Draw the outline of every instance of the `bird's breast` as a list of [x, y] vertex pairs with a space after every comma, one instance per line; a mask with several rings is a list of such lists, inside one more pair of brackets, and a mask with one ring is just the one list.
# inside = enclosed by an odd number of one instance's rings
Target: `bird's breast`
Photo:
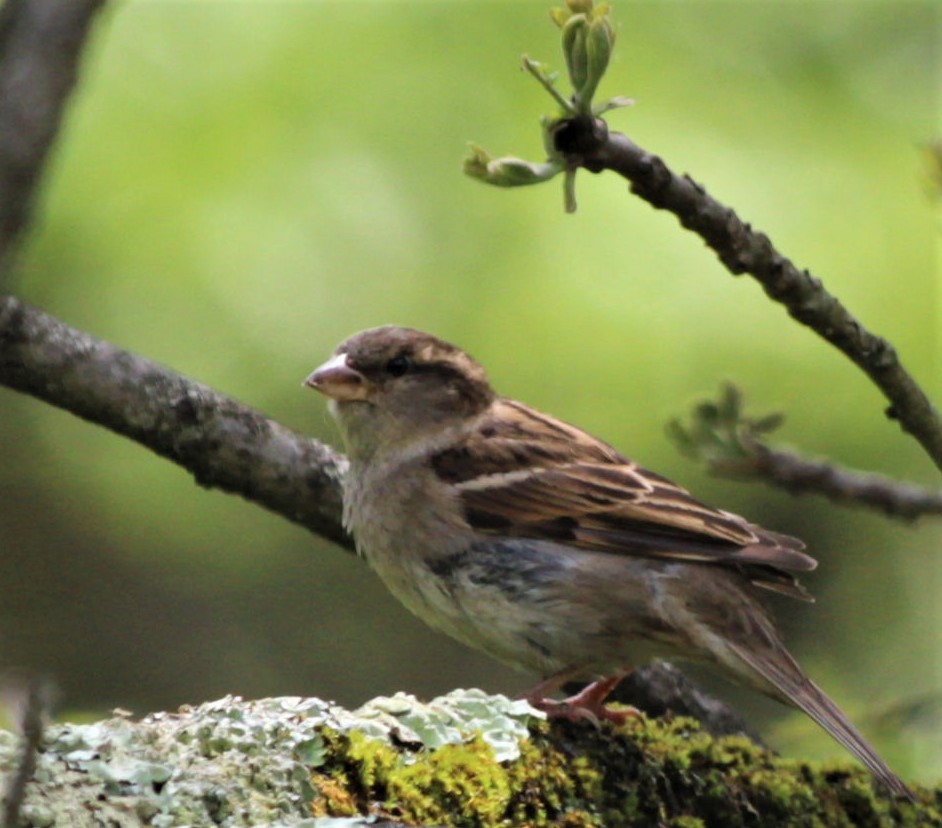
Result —
[[368, 469], [351, 476], [345, 490], [345, 519], [359, 550], [393, 595], [418, 617], [439, 630], [508, 664], [543, 674], [579, 667], [589, 676], [647, 662], [650, 658], [683, 655], [689, 648], [689, 636], [677, 624], [672, 600], [689, 565], [653, 561], [625, 555], [592, 552], [548, 541], [486, 535], [468, 528], [456, 499], [445, 488], [433, 485], [418, 463], [386, 474]]

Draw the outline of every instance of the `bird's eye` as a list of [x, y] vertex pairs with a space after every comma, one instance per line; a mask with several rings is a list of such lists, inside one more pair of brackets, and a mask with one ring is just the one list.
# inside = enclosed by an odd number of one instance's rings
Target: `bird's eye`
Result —
[[390, 359], [385, 366], [387, 373], [396, 378], [400, 377], [407, 373], [412, 366], [411, 360], [407, 356], [400, 355]]

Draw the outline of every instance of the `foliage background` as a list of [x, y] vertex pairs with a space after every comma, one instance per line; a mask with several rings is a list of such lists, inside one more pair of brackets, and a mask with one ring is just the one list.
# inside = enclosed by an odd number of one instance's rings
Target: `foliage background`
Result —
[[[541, 157], [537, 119], [552, 103], [518, 68], [521, 53], [559, 65], [556, 37], [543, 2], [132, 2], [114, 5], [100, 20], [12, 290], [68, 322], [191, 375], [321, 439], [337, 442], [322, 401], [300, 387], [300, 379], [351, 331], [390, 321], [425, 328], [465, 346], [487, 366], [498, 389], [586, 427], [715, 503], [806, 539], [823, 565], [808, 582], [820, 599], [815, 607], [776, 605], [794, 651], [900, 770], [932, 780], [942, 768], [939, 525], [930, 521], [911, 527], [818, 501], [708, 478], [673, 450], [663, 425], [728, 378], [743, 386], [754, 411], [786, 410], [782, 440], [846, 463], [936, 485], [937, 475], [915, 445], [882, 415], [883, 399], [849, 363], [787, 317], [747, 278], [731, 279], [697, 239], [628, 194], [620, 179], [579, 175], [579, 213], [564, 216], [559, 185], [500, 192], [461, 177], [460, 162], [470, 139], [497, 153]], [[183, 473], [132, 444], [41, 404], [0, 389], [0, 664], [44, 669], [59, 681], [66, 710], [160, 709], [223, 695], [322, 695], [349, 705], [402, 689], [429, 696], [463, 684], [514, 693], [529, 681], [433, 633], [405, 613], [356, 559], [238, 499], [200, 489]], [[939, 401], [939, 220], [918, 147], [940, 133], [942, 13], [935, 3], [663, 3], [617, 3], [617, 55], [600, 94], [633, 96], [638, 105], [613, 115], [610, 123], [696, 178], [818, 276], [869, 326], [894, 341], [909, 367]], [[722, 685], [779, 746], [796, 753], [832, 756], [840, 750], [797, 715]]]

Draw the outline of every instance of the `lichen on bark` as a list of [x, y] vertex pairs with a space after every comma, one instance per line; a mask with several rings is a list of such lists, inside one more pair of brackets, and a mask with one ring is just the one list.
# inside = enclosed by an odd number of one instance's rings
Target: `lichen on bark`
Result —
[[[22, 826], [122, 826], [312, 826], [351, 825], [350, 820], [473, 828], [526, 825], [535, 828], [600, 828], [604, 826], [669, 826], [673, 828], [717, 828], [789, 826], [942, 826], [942, 790], [919, 789], [920, 804], [892, 801], [875, 788], [868, 774], [848, 761], [823, 765], [782, 758], [743, 737], [713, 738], [688, 718], [634, 719], [619, 728], [545, 720], [525, 703], [468, 689], [424, 704], [405, 694], [375, 700], [352, 712], [318, 699], [280, 698], [247, 702], [233, 697], [133, 721], [125, 714], [87, 725], [61, 724], [48, 727], [21, 813]], [[0, 770], [8, 771], [15, 760], [16, 737], [0, 732]]]

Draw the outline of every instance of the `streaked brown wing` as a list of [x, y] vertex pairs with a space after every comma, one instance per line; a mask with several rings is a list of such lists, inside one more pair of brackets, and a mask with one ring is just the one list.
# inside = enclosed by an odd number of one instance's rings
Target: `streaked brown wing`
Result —
[[748, 575], [755, 584], [797, 597], [810, 598], [786, 570], [807, 571], [816, 567], [814, 559], [802, 552], [802, 541], [761, 529], [732, 514], [709, 507], [669, 480], [640, 468], [606, 444], [573, 427], [508, 400], [500, 400], [493, 414], [459, 445], [435, 456], [431, 463], [443, 480], [454, 485], [470, 525], [481, 531], [503, 535], [562, 541], [584, 549], [665, 559], [736, 564], [748, 569]]

